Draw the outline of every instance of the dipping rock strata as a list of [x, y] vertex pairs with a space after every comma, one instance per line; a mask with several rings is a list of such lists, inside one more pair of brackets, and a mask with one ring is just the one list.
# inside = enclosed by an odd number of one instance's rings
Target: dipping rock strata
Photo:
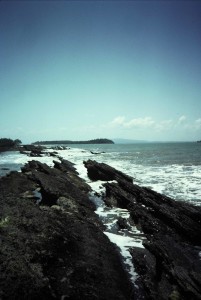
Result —
[[117, 180], [117, 181], [121, 179], [132, 183], [133, 181], [132, 177], [129, 176], [123, 173], [104, 163], [99, 163], [93, 160], [87, 160], [89, 161], [84, 161], [84, 164], [87, 169], [88, 175], [88, 177], [92, 180], [100, 180], [104, 181]]
[[104, 180], [102, 174], [105, 174], [105, 178], [115, 179], [117, 182], [105, 183], [106, 193], [105, 202], [108, 206], [125, 208], [130, 211], [130, 215], [136, 226], [145, 234], [144, 249], [136, 248], [131, 249], [134, 265], [142, 281], [143, 286], [148, 299], [169, 300], [174, 300], [179, 299], [190, 300], [201, 299], [201, 207], [196, 207], [190, 204], [172, 199], [156, 192], [148, 188], [137, 186], [124, 176], [120, 176], [120, 172], [104, 164], [95, 162], [90, 160], [84, 163], [88, 170], [88, 174], [91, 179], [100, 179]]
[[117, 299], [122, 300], [131, 299], [133, 291], [129, 280], [122, 266], [120, 257], [115, 247], [103, 233], [104, 228], [94, 212], [95, 208], [87, 195], [90, 188], [83, 180], [79, 178], [72, 164], [63, 160], [55, 163], [54, 169], [37, 161], [31, 161], [22, 169], [22, 173], [14, 172], [0, 179], [0, 282], [0, 299], [14, 299], [19, 300], [26, 299], [101, 299]]

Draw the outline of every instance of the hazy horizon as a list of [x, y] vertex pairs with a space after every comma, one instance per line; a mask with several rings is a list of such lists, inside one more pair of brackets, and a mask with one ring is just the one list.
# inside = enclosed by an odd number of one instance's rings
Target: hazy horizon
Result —
[[[112, 141], [116, 144], [127, 144], [144, 143], [192, 143], [200, 141], [200, 140], [191, 141], [185, 140], [180, 141], [172, 140], [160, 140], [162, 141], [156, 140], [139, 140], [133, 139], [117, 138], [113, 138], [97, 137], [96, 139], [95, 137], [94, 140], [98, 139], [108, 139]], [[62, 142], [69, 141], [75, 142], [80, 141], [88, 141], [92, 140], [94, 139], [84, 139], [86, 140], [64, 139], [60, 140], [56, 139], [53, 139], [49, 140], [39, 140], [33, 141], [30, 143], [43, 142], [54, 142], [54, 141], [58, 142], [60, 141], [62, 145]], [[23, 142], [22, 143], [23, 145]]]
[[1, 92], [0, 111], [0, 137], [19, 138], [24, 144], [42, 140], [87, 140], [99, 138], [113, 139], [118, 138], [152, 141], [194, 141], [201, 140], [201, 2], [196, 1], [59, 1], [0, 1], [0, 88]]

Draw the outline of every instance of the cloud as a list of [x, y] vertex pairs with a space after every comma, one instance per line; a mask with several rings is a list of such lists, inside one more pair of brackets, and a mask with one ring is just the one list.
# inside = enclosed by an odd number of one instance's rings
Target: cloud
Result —
[[201, 129], [201, 118], [199, 118], [195, 120], [188, 123], [185, 123], [184, 128], [184, 129], [191, 130], [193, 132]]
[[201, 130], [201, 118], [199, 118], [190, 122], [185, 115], [183, 115], [178, 118], [177, 119], [157, 120], [151, 117], [146, 117], [134, 118], [130, 119], [130, 120], [123, 116], [119, 116], [115, 118], [109, 123], [103, 127], [109, 129], [114, 128], [112, 129], [118, 128], [118, 130], [123, 130], [124, 132], [134, 129], [136, 134], [138, 132], [142, 133], [143, 132], [149, 134], [168, 134], [175, 135], [187, 132], [192, 132], [192, 134], [196, 131]]
[[200, 118], [196, 120], [195, 121], [195, 128], [197, 129], [201, 129], [201, 118]]
[[158, 131], [170, 130], [174, 125], [174, 122], [171, 120], [165, 120], [158, 123], [155, 123], [155, 129]]
[[186, 117], [187, 116], [183, 115], [178, 119], [178, 124], [181, 124], [185, 122], [186, 121]]
[[124, 127], [129, 128], [147, 128], [152, 126], [156, 123], [155, 122], [151, 117], [147, 117], [143, 118], [135, 118], [127, 122], [124, 122], [123, 125]]
[[125, 117], [123, 116], [119, 116], [115, 118], [110, 122], [110, 125], [115, 127], [116, 126], [125, 124], [124, 123]]
[[109, 123], [109, 127], [120, 127], [126, 129], [134, 129], [132, 128], [139, 129], [153, 128], [157, 128], [158, 125], [156, 123], [151, 117], [138, 118], [134, 118], [130, 120], [126, 120], [126, 118], [122, 116], [119, 116], [115, 118]]
[[110, 126], [115, 127], [119, 126], [125, 128], [148, 128], [154, 125], [155, 123], [155, 121], [150, 117], [138, 118], [134, 118], [127, 122], [124, 116], [119, 116], [115, 118], [109, 123]]
[[157, 122], [151, 117], [134, 118], [130, 120], [126, 120], [126, 118], [122, 116], [119, 116], [115, 118], [109, 123], [110, 128], [111, 127], [120, 127], [126, 129], [134, 129], [132, 128], [139, 129], [146, 129], [150, 128], [155, 129], [158, 131], [165, 130], [167, 130], [173, 127], [174, 122], [171, 120], [164, 120], [160, 122]]

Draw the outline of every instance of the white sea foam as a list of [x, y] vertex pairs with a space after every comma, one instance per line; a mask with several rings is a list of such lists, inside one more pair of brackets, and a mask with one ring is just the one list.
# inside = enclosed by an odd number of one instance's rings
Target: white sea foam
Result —
[[108, 208], [101, 202], [96, 211], [103, 223], [107, 228], [105, 232], [104, 232], [108, 237], [112, 243], [116, 244], [119, 249], [123, 259], [124, 264], [126, 269], [130, 275], [131, 280], [134, 285], [137, 278], [137, 274], [133, 265], [132, 261], [132, 257], [129, 251], [132, 247], [144, 248], [143, 247], [142, 243], [144, 238], [142, 234], [139, 232], [135, 226], [130, 226], [130, 230], [126, 229], [120, 229], [117, 223], [119, 217], [126, 219], [129, 219], [130, 216], [128, 210], [124, 209], [116, 208]]
[[[125, 173], [133, 177], [134, 178], [134, 182], [140, 185], [149, 187], [158, 192], [166, 195], [178, 200], [188, 201], [193, 203], [195, 205], [201, 205], [201, 191], [200, 187], [201, 171], [201, 167], [199, 164], [193, 165], [166, 164], [166, 165], [159, 164], [153, 165], [143, 165], [134, 161], [129, 160], [129, 155], [127, 161], [126, 155], [122, 158], [118, 152], [105, 153], [98, 155], [94, 155], [88, 150], [76, 148], [71, 148], [67, 150], [57, 150], [58, 155], [76, 164], [76, 167], [81, 177], [88, 181], [87, 172], [83, 164], [83, 160], [94, 159], [99, 162], [104, 162]], [[55, 157], [29, 157], [22, 154], [12, 153], [0, 159], [2, 164], [13, 163], [22, 165], [28, 161], [34, 159], [36, 159], [53, 167], [53, 161], [58, 159]], [[93, 189], [98, 190], [98, 183], [93, 183]], [[136, 161], [140, 151], [136, 151]], [[92, 148], [93, 151], [99, 151], [100, 149], [96, 149]], [[47, 151], [56, 151], [50, 149]]]
[[[88, 181], [86, 169], [83, 164], [83, 160], [94, 159], [99, 162], [104, 162], [125, 173], [133, 177], [134, 178], [134, 182], [140, 185], [149, 187], [158, 192], [166, 195], [178, 200], [188, 201], [193, 203], [195, 205], [201, 205], [201, 191], [200, 187], [201, 171], [201, 165], [186, 165], [172, 164], [160, 165], [159, 163], [155, 165], [144, 165], [131, 161], [128, 152], [126, 157], [126, 151], [123, 159], [118, 152], [104, 153], [98, 155], [94, 155], [88, 150], [76, 148], [71, 148], [68, 150], [57, 150], [59, 156], [61, 156], [71, 161], [76, 164], [76, 167], [81, 177]], [[52, 165], [53, 158], [40, 160]], [[92, 188], [98, 190], [98, 183], [94, 183]], [[140, 155], [140, 151], [135, 152], [136, 158]], [[93, 151], [100, 151], [100, 148], [94, 149], [93, 147]]]
[[[74, 163], [80, 177], [84, 179], [91, 187], [93, 192], [91, 192], [90, 196], [91, 200], [95, 203], [97, 208], [95, 212], [100, 218], [107, 229], [104, 233], [108, 236], [108, 238], [120, 248], [120, 252], [122, 256], [125, 266], [130, 275], [132, 281], [134, 284], [137, 277], [132, 261], [132, 258], [129, 249], [133, 247], [138, 247], [143, 248], [142, 243], [144, 238], [135, 226], [130, 226], [130, 230], [126, 229], [122, 231], [117, 224], [117, 221], [119, 217], [126, 219], [129, 219], [130, 215], [128, 211], [129, 210], [117, 208], [110, 208], [105, 205], [101, 197], [95, 195], [98, 194], [100, 195], [105, 193], [104, 182], [99, 180], [100, 181], [92, 181], [88, 178], [87, 173], [87, 169], [84, 167], [83, 160], [89, 159], [94, 159], [94, 156], [89, 151], [85, 151], [75, 148], [68, 150], [60, 150], [56, 152], [65, 159], [69, 160]], [[100, 156], [96, 156], [96, 161], [102, 161], [103, 158]]]
[[139, 243], [136, 242], [135, 239], [125, 236], [114, 234], [110, 232], [105, 231], [104, 233], [107, 235], [111, 242], [112, 242], [118, 246], [127, 270], [131, 276], [131, 280], [134, 284], [138, 276], [136, 272], [135, 271], [132, 261], [132, 257], [129, 251], [130, 248], [135, 247], [139, 247]]
[[[87, 175], [87, 171], [83, 164], [83, 160], [91, 159], [108, 164], [117, 169], [133, 177], [135, 183], [140, 185], [149, 187], [158, 192], [166, 195], [178, 200], [182, 200], [191, 202], [195, 205], [201, 205], [201, 191], [200, 186], [201, 172], [201, 168], [200, 164], [182, 164], [172, 163], [160, 164], [158, 157], [154, 158], [156, 163], [148, 164], [144, 164], [140, 161], [142, 155], [142, 151], [137, 151], [131, 155], [130, 152], [119, 153], [116, 151], [94, 155], [87, 149], [72, 148], [65, 150], [56, 150], [59, 156], [74, 163], [79, 175], [92, 187], [92, 192], [90, 195], [91, 200], [95, 203], [97, 208], [96, 212], [102, 220], [106, 227], [105, 233], [111, 241], [117, 245], [120, 249], [123, 259], [133, 281], [137, 278], [132, 262], [129, 248], [134, 247], [143, 247], [142, 243], [144, 238], [142, 234], [138, 231], [136, 227], [130, 225], [129, 229], [119, 229], [117, 222], [119, 217], [129, 220], [129, 214], [127, 210], [116, 208], [107, 208], [100, 196], [106, 192], [102, 181], [98, 181], [94, 182], [89, 179]], [[12, 152], [0, 156], [0, 167], [13, 164], [19, 167], [31, 160], [37, 160], [50, 166], [54, 165], [53, 161], [60, 158], [50, 156], [36, 157], [29, 157], [19, 153]], [[99, 152], [101, 148], [91, 148], [95, 152]], [[48, 151], [56, 151], [54, 150], [48, 149]]]
[[[201, 173], [201, 165], [197, 163], [195, 164], [165, 164], [165, 165], [157, 163], [157, 157], [156, 160], [156, 164], [141, 164], [139, 158], [142, 154], [141, 151], [137, 151], [131, 155], [125, 152], [124, 154], [116, 152], [103, 153], [99, 155], [94, 155], [88, 150], [76, 148], [70, 148], [67, 150], [56, 150], [60, 156], [76, 164], [76, 167], [81, 177], [88, 181], [86, 169], [83, 164], [83, 160], [94, 159], [99, 162], [104, 162], [129, 175], [134, 178], [134, 182], [142, 186], [149, 187], [158, 192], [166, 195], [178, 200], [188, 201], [193, 203], [195, 205], [201, 205], [201, 191], [200, 187]], [[15, 152], [8, 152], [0, 156], [0, 167], [9, 167], [13, 165], [11, 168], [19, 170], [22, 165], [33, 159], [38, 160], [51, 166], [53, 166], [53, 160], [59, 160], [55, 157], [50, 156], [48, 157], [31, 157]], [[93, 188], [97, 190], [98, 188], [98, 183], [94, 183]], [[92, 148], [93, 151], [100, 151], [100, 148]], [[56, 151], [54, 150], [48, 149], [48, 151]]]

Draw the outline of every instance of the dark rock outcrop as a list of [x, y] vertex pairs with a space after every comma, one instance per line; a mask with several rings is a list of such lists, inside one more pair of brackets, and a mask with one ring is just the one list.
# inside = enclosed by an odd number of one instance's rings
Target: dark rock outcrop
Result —
[[[104, 228], [94, 211], [94, 207], [87, 195], [90, 188], [83, 180], [79, 178], [72, 164], [66, 161], [55, 162], [55, 167], [51, 168], [46, 165], [36, 161], [31, 161], [22, 169], [22, 173], [12, 172], [5, 177], [0, 178], [0, 236], [0, 296], [1, 300], [12, 299], [20, 300], [31, 299], [98, 299], [102, 300], [109, 299], [131, 299], [132, 289], [126, 274], [121, 264], [121, 260], [115, 247], [103, 233]], [[37, 191], [42, 196], [41, 204], [37, 205], [32, 196]]]
[[105, 153], [104, 151], [98, 152], [94, 151], [90, 151], [91, 154], [97, 155]]
[[131, 182], [133, 182], [133, 179], [129, 176], [117, 170], [116, 170], [108, 165], [103, 163], [96, 163], [98, 162], [91, 160], [87, 160], [89, 161], [84, 161], [84, 164], [87, 169], [88, 175], [90, 179], [95, 181], [98, 180], [108, 181], [115, 180], [125, 180]]
[[92, 169], [92, 179], [97, 179], [106, 178], [114, 178], [119, 182], [105, 183], [106, 192], [105, 203], [110, 206], [115, 206], [128, 209], [133, 220], [138, 228], [145, 234], [144, 249], [134, 248], [131, 251], [135, 267], [140, 276], [148, 299], [168, 300], [178, 299], [187, 300], [201, 299], [201, 233], [201, 208], [189, 204], [184, 202], [176, 201], [170, 198], [160, 194], [148, 188], [138, 186], [119, 176], [119, 171], [112, 168], [96, 162], [90, 161], [86, 166], [89, 172], [89, 177]]
[[21, 145], [19, 148], [23, 151], [32, 151], [30, 152], [35, 151], [41, 151], [45, 149], [43, 146], [39, 146], [28, 144], [26, 145]]
[[45, 154], [47, 155], [44, 151], [45, 148], [41, 146], [29, 145], [29, 144], [27, 145], [19, 146], [18, 149], [19, 150], [21, 154], [25, 154], [30, 156], [31, 157], [41, 157]]

